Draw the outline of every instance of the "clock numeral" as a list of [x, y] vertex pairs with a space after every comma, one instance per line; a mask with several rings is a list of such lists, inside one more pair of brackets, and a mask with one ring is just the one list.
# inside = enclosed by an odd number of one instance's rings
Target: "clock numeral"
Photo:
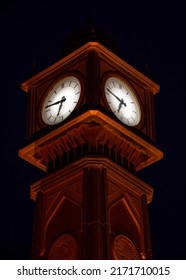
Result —
[[64, 83], [62, 83], [61, 86], [62, 90], [64, 87]]
[[120, 83], [119, 85], [119, 89], [122, 89], [122, 85]]
[[80, 93], [80, 91], [76, 93], [74, 94], [76, 95]]
[[69, 109], [69, 113], [72, 113], [71, 109], [70, 111]]
[[135, 104], [134, 100], [133, 102], [132, 100], [131, 104]]
[[70, 81], [69, 83], [69, 87], [71, 85], [72, 81]]
[[50, 111], [50, 109], [47, 109], [46, 112]]
[[55, 94], [57, 94], [56, 90], [53, 90]]
[[48, 119], [49, 121], [52, 116], [51, 114], [47, 119]]
[[132, 111], [132, 112], [136, 114], [136, 111]]

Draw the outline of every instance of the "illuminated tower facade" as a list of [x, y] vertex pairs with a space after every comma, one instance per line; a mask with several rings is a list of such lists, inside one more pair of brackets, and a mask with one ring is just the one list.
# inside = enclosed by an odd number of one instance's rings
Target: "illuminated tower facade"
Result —
[[61, 59], [46, 69], [27, 80], [21, 85], [23, 90], [28, 94], [28, 103], [29, 109], [28, 128], [29, 144], [19, 151], [19, 156], [33, 165], [46, 172], [45, 176], [30, 186], [30, 196], [35, 202], [35, 218], [33, 238], [33, 259], [152, 259], [152, 253], [148, 214], [148, 204], [153, 200], [153, 188], [136, 176], [136, 172], [154, 163], [162, 158], [162, 152], [154, 146], [155, 138], [154, 95], [159, 92], [159, 86], [154, 82], [127, 63], [106, 45], [102, 44], [91, 34], [81, 45], [74, 48]]

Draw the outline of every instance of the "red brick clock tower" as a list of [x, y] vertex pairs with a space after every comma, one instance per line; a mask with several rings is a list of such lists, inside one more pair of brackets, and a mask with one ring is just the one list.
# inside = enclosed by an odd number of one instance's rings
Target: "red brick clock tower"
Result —
[[33, 238], [33, 259], [152, 259], [152, 254], [148, 214], [148, 204], [152, 201], [154, 189], [136, 176], [136, 172], [154, 163], [162, 158], [162, 152], [154, 146], [155, 136], [153, 99], [155, 94], [159, 91], [159, 86], [120, 58], [116, 54], [95, 40], [89, 40], [54, 64], [28, 80], [21, 85], [23, 90], [27, 92], [29, 105], [28, 128], [29, 144], [19, 151], [19, 156], [47, 173], [45, 176], [30, 186], [30, 196], [35, 202], [35, 220]]

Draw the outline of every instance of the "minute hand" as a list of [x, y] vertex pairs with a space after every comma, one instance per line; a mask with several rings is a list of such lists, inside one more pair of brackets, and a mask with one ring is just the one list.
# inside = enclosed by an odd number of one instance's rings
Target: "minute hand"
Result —
[[52, 107], [50, 106], [56, 105], [63, 102], [62, 101], [61, 99], [60, 101], [58, 101], [49, 105], [48, 105], [44, 108]]
[[107, 91], [109, 91], [120, 103], [121, 101], [121, 99], [117, 96], [108, 88], [107, 87]]

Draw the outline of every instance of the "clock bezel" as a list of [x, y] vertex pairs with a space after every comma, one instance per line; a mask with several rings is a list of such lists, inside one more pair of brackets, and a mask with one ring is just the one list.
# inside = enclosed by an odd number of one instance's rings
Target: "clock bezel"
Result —
[[[55, 127], [63, 123], [70, 118], [70, 117], [79, 106], [81, 102], [82, 97], [83, 85], [82, 78], [78, 75], [73, 73], [69, 73], [65, 75], [60, 75], [57, 79], [53, 80], [45, 89], [43, 95], [42, 93], [42, 98], [41, 98], [39, 107], [40, 109], [39, 117], [39, 121], [42, 127], [44, 126], [51, 127]], [[50, 94], [53, 88], [57, 85], [64, 80], [69, 79], [71, 78], [75, 79], [79, 82], [80, 88], [80, 95], [76, 105], [70, 114], [63, 120], [55, 124], [49, 124], [44, 121], [43, 114], [43, 107], [46, 100]]]
[[[137, 91], [131, 83], [127, 79], [120, 75], [118, 75], [115, 73], [110, 73], [106, 75], [105, 75], [102, 82], [102, 88], [104, 103], [109, 110], [118, 121], [129, 128], [134, 129], [141, 129], [144, 123], [144, 110], [141, 99]], [[135, 125], [129, 125], [119, 119], [114, 113], [112, 109], [108, 103], [108, 101], [106, 97], [105, 86], [108, 80], [113, 78], [120, 81], [128, 87], [134, 96], [137, 101], [140, 111], [140, 118], [139, 122]]]

